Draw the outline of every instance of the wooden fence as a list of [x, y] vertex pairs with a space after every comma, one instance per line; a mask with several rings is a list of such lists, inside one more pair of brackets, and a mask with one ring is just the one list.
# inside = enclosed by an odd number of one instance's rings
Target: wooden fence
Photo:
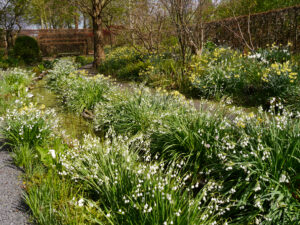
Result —
[[[63, 53], [77, 54], [79, 55], [92, 54], [94, 46], [93, 43], [93, 33], [92, 29], [42, 29], [38, 30], [23, 30], [17, 35], [24, 35], [31, 36], [37, 39], [38, 42], [43, 55], [46, 56], [57, 55]], [[103, 32], [106, 44], [109, 44], [114, 41], [115, 37], [119, 32], [123, 28], [120, 26], [112, 26], [108, 29], [104, 29]]]
[[24, 35], [31, 36], [37, 39], [38, 42], [43, 55], [48, 56], [57, 55], [62, 53], [79, 54], [89, 54], [93, 49], [93, 34], [92, 30], [88, 29], [57, 29], [59, 30], [53, 29], [43, 29], [39, 30], [23, 30], [17, 35]]

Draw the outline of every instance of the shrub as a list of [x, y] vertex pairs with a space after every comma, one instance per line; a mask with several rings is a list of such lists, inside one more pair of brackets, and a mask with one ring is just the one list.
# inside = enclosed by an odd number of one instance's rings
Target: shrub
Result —
[[23, 60], [26, 64], [30, 64], [38, 62], [41, 60], [40, 51], [38, 44], [38, 43], [34, 38], [27, 36], [19, 36], [21, 37], [17, 37], [14, 47], [14, 56]]
[[[121, 70], [129, 64], [133, 64], [139, 61], [143, 61], [142, 59], [144, 58], [143, 54], [135, 50], [136, 49], [125, 47], [121, 47], [123, 48], [118, 48], [108, 53], [104, 62], [100, 65], [99, 70], [100, 73], [108, 75], [118, 75], [119, 71], [120, 70]], [[125, 77], [123, 76], [123, 78], [127, 78]], [[133, 67], [133, 65], [130, 66]]]
[[129, 63], [123, 68], [119, 69], [116, 75], [119, 79], [128, 80], [133, 80], [138, 81], [139, 79], [139, 75], [142, 71], [146, 70], [146, 68], [151, 64], [147, 61], [145, 62], [141, 61], [137, 61], [139, 62]]

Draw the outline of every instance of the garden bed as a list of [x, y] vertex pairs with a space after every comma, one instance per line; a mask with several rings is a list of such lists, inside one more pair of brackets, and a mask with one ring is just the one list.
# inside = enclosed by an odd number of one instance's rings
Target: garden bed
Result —
[[[270, 103], [269, 113], [259, 109], [257, 113], [248, 113], [220, 104], [218, 111], [204, 109], [196, 110], [190, 102], [177, 92], [153, 92], [144, 87], [137, 87], [128, 91], [120, 89], [104, 76], [85, 77], [83, 72], [78, 72], [72, 61], [62, 59], [56, 63], [45, 79], [47, 87], [56, 95], [52, 99], [62, 108], [79, 116], [86, 109], [95, 116], [92, 124], [95, 130], [101, 134], [100, 138], [91, 133], [83, 138], [75, 134], [63, 131], [65, 126], [71, 126], [58, 121], [62, 116], [51, 110], [52, 104], [43, 103], [38, 91], [33, 93], [18, 92], [19, 88], [12, 89], [10, 101], [16, 103], [9, 105], [3, 115], [7, 122], [6, 129], [2, 130], [8, 143], [13, 147], [13, 155], [16, 163], [26, 171], [25, 177], [27, 194], [25, 198], [32, 211], [34, 220], [40, 224], [243, 224], [251, 223], [276, 224], [296, 224], [299, 219], [299, 198], [300, 114], [288, 112], [275, 97]], [[22, 77], [30, 79], [30, 73], [23, 72]], [[10, 70], [4, 77], [15, 76]], [[7, 104], [8, 99], [1, 99]]]

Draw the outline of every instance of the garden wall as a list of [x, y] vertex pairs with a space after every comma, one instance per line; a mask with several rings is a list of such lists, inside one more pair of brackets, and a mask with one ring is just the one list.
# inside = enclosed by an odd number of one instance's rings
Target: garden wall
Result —
[[234, 48], [245, 49], [245, 45], [241, 33], [242, 33], [245, 40], [250, 43], [250, 33], [253, 45], [255, 48], [264, 47], [268, 44], [270, 45], [274, 43], [286, 45], [289, 41], [293, 44], [292, 48], [294, 52], [300, 52], [300, 5], [297, 6], [276, 10], [233, 18], [207, 23], [204, 26], [204, 40], [210, 40], [218, 44], [233, 46]]

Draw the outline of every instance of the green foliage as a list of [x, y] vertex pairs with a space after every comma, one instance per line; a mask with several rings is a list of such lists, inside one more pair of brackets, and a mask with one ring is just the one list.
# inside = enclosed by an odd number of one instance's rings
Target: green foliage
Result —
[[224, 18], [226, 18], [236, 16], [245, 15], [256, 13], [263, 12], [276, 9], [293, 6], [299, 4], [299, 0], [254, 0], [256, 1], [248, 0], [223, 0], [217, 7], [215, 13], [215, 18], [219, 19]]
[[66, 81], [66, 80], [71, 73], [75, 73], [76, 69], [77, 69], [75, 64], [74, 66], [74, 62], [68, 59], [63, 59], [54, 63], [53, 68], [53, 69], [49, 71], [49, 75], [47, 77], [47, 85], [53, 90], [57, 92], [62, 92], [65, 86], [69, 85], [68, 84]]
[[101, 102], [96, 106], [95, 111], [96, 116], [94, 122], [96, 130], [108, 132], [106, 131], [112, 126], [118, 134], [127, 134], [134, 135], [140, 132], [145, 132], [149, 130], [156, 129], [158, 124], [162, 123], [161, 118], [169, 111], [185, 113], [189, 110], [182, 106], [180, 102], [180, 98], [176, 101], [172, 101], [172, 95], [155, 94], [146, 89], [138, 89], [126, 94], [122, 93], [121, 94], [111, 93], [110, 97], [110, 101]]
[[38, 43], [34, 38], [27, 36], [19, 36], [21, 37], [17, 37], [14, 47], [14, 56], [23, 60], [26, 64], [30, 64], [38, 62], [41, 60], [40, 51], [38, 44]]
[[21, 60], [16, 58], [12, 55], [7, 56], [9, 57], [4, 57], [1, 59], [0, 60], [0, 68], [6, 70], [10, 68], [15, 67], [23, 66], [24, 64], [25, 63]]
[[267, 48], [257, 50], [257, 53], [261, 54], [260, 59], [263, 59], [269, 62], [270, 63], [277, 63], [275, 62], [283, 63], [287, 61], [291, 60], [291, 55], [289, 49], [281, 46], [279, 47], [273, 44], [271, 47], [267, 46]]
[[104, 77], [100, 75], [90, 78], [95, 82], [90, 82], [89, 78], [85, 75], [87, 75], [86, 71], [76, 71], [76, 68], [73, 64], [73, 62], [66, 59], [55, 62], [53, 67], [48, 76], [47, 83], [49, 87], [56, 91], [59, 95], [66, 107], [70, 110], [77, 113], [82, 113], [84, 109], [93, 110], [96, 104], [97, 103], [106, 99], [107, 92], [109, 92], [110, 86], [108, 82], [106, 82]]

